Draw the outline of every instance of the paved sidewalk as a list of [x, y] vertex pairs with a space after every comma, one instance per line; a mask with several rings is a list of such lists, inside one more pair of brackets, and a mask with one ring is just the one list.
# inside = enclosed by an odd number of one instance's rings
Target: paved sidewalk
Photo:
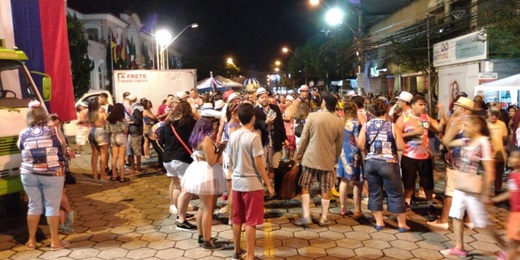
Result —
[[[24, 223], [0, 234], [0, 259], [215, 259], [231, 259], [232, 250], [213, 251], [202, 251], [196, 243], [197, 232], [177, 231], [175, 225], [175, 219], [168, 213], [169, 201], [167, 193], [169, 182], [166, 176], [152, 171], [136, 175], [127, 183], [93, 181], [90, 168], [90, 148], [84, 154], [73, 161], [71, 169], [76, 173], [78, 183], [67, 187], [72, 206], [78, 213], [74, 224], [75, 234], [59, 236], [71, 242], [70, 248], [56, 251], [50, 251], [47, 225], [40, 225], [43, 245], [35, 250], [29, 250], [25, 245], [27, 233]], [[390, 218], [385, 219], [387, 228], [377, 232], [370, 220], [365, 219], [358, 221], [339, 215], [339, 203], [331, 201], [331, 225], [322, 228], [315, 224], [307, 229], [295, 226], [290, 222], [302, 212], [298, 199], [288, 201], [273, 201], [266, 203], [266, 223], [258, 228], [256, 254], [266, 259], [443, 259], [439, 250], [453, 246], [455, 238], [451, 228], [447, 230], [430, 230], [426, 225], [426, 219], [420, 214], [425, 212], [425, 204], [418, 205], [408, 213], [408, 222], [412, 229], [410, 233], [398, 233], [396, 222]], [[470, 251], [468, 256], [473, 259], [495, 259], [500, 249], [492, 238], [479, 229], [473, 230], [465, 229], [466, 249]], [[227, 224], [227, 219], [219, 215], [213, 227], [213, 235], [221, 239], [232, 239], [231, 227]], [[504, 234], [504, 227], [508, 212], [503, 209], [491, 207], [492, 219], [496, 224], [500, 234]], [[313, 215], [319, 216], [321, 208], [312, 206], [311, 210]], [[436, 171], [436, 179], [442, 178], [442, 174]], [[319, 203], [319, 197], [313, 201]], [[363, 204], [365, 213], [369, 213]]]

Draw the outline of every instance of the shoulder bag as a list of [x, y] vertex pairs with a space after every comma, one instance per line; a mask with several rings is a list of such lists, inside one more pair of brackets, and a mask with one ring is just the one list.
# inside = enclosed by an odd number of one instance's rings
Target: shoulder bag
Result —
[[174, 134], [179, 141], [190, 155], [192, 155], [192, 151], [191, 150], [180, 137], [173, 126], [173, 122], [171, 125], [170, 123], [170, 126]]

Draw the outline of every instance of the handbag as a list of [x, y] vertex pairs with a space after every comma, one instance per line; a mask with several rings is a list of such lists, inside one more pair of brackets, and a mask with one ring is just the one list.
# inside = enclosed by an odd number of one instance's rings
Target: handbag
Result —
[[297, 196], [301, 191], [301, 189], [298, 183], [302, 172], [302, 166], [300, 165], [295, 164], [283, 177], [283, 179], [278, 196], [279, 199], [283, 199], [288, 200], [293, 198]]
[[483, 176], [481, 175], [468, 173], [457, 170], [453, 170], [452, 175], [452, 176], [454, 180], [454, 189], [459, 190], [467, 193], [478, 194], [482, 193], [483, 189]]
[[173, 126], [173, 124], [170, 124], [170, 126], [174, 134], [179, 141], [190, 155], [190, 156], [192, 155], [192, 151], [191, 150], [184, 142], [180, 137]]
[[305, 125], [305, 121], [302, 119], [297, 119], [296, 124], [297, 122], [297, 124], [294, 130], [295, 134], [298, 138], [300, 138], [303, 131], [304, 125]]

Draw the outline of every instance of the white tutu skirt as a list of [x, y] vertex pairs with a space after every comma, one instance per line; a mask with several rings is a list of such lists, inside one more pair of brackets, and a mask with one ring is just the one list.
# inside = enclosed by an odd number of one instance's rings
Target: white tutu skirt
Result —
[[227, 192], [227, 181], [224, 174], [224, 170], [222, 166], [217, 163], [213, 167], [209, 166], [206, 161], [202, 161], [194, 160], [187, 169], [182, 179], [181, 185], [183, 190], [189, 193], [200, 195], [220, 195]]

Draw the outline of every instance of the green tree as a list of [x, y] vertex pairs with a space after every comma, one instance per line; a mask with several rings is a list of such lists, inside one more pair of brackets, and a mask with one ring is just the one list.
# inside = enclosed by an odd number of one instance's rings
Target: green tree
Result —
[[520, 1], [516, 0], [496, 0], [486, 4], [485, 8], [479, 8], [480, 11], [478, 20], [479, 26], [484, 26], [487, 30], [487, 38], [489, 46], [489, 57], [495, 59], [520, 58]]
[[81, 21], [75, 16], [67, 15], [67, 22], [71, 67], [72, 78], [74, 89], [74, 94], [76, 99], [80, 97], [90, 89], [90, 73], [94, 68], [94, 62], [89, 59], [88, 55], [88, 41], [84, 37]]

